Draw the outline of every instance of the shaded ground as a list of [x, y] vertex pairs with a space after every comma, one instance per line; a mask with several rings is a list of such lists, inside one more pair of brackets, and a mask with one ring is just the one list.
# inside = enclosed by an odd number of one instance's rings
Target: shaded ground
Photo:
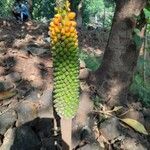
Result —
[[[0, 97], [6, 95], [7, 99], [0, 99], [0, 150], [39, 150], [61, 149], [60, 144], [63, 142], [59, 133], [55, 129], [56, 125], [53, 114], [51, 96], [52, 98], [52, 87], [53, 83], [52, 74], [53, 68], [48, 39], [48, 25], [36, 22], [28, 22], [23, 24], [19, 24], [13, 20], [2, 20], [1, 18], [0, 23]], [[126, 126], [121, 126], [117, 117], [127, 117], [135, 119], [143, 123], [148, 131], [150, 131], [149, 119], [150, 119], [150, 110], [142, 107], [141, 103], [137, 102], [136, 101], [133, 96], [129, 96], [128, 108], [123, 108], [118, 112], [114, 112], [111, 117], [101, 113], [93, 113], [93, 103], [93, 101], [95, 105], [102, 100], [96, 95], [96, 91], [86, 84], [86, 79], [89, 74], [86, 64], [81, 60], [80, 68], [81, 90], [80, 103], [80, 107], [77, 115], [73, 121], [73, 144], [78, 147], [75, 149], [88, 150], [118, 150], [122, 149], [129, 150], [145, 150], [149, 148], [149, 137], [136, 132], [132, 129]], [[105, 30], [100, 32], [93, 30], [79, 29], [79, 39], [81, 48], [91, 54], [98, 56], [102, 55], [107, 42], [108, 34]], [[95, 110], [108, 110], [107, 106], [103, 105], [98, 109], [97, 107]], [[55, 147], [56, 140], [58, 144]]]

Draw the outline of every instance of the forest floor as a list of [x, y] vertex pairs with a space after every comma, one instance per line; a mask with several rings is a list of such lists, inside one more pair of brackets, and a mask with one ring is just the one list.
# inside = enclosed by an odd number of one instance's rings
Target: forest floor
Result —
[[[53, 114], [52, 101], [53, 79], [52, 77], [53, 67], [48, 34], [48, 25], [42, 23], [30, 21], [22, 24], [17, 23], [15, 20], [5, 20], [1, 19], [0, 22], [0, 150], [48, 150], [57, 149], [54, 145], [56, 139], [59, 144], [60, 137], [54, 132], [55, 122]], [[81, 87], [80, 106], [77, 115], [73, 121], [73, 144], [78, 146], [80, 150], [148, 150], [150, 147], [150, 142], [149, 135], [145, 135], [137, 132], [130, 127], [125, 125], [120, 122], [120, 118], [131, 118], [140, 122], [144, 125], [148, 132], [150, 131], [150, 109], [143, 107], [141, 103], [136, 100], [133, 96], [129, 96], [128, 104], [128, 108], [118, 107], [116, 111], [112, 111], [101, 103], [98, 108], [96, 107], [100, 100], [100, 99], [91, 88], [92, 88], [86, 81], [90, 73], [87, 64], [82, 59], [80, 62], [80, 83]], [[108, 32], [104, 31], [98, 32], [91, 29], [89, 30], [79, 29], [79, 33], [80, 49], [95, 57], [101, 57], [104, 51], [107, 42]]]

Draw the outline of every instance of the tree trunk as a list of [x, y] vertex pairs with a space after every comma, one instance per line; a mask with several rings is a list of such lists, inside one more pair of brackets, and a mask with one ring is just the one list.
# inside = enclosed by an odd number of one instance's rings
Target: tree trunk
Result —
[[96, 75], [94, 80], [98, 83], [97, 88], [98, 86], [98, 93], [104, 100], [109, 106], [113, 106], [117, 104], [126, 104], [126, 101], [128, 90], [132, 80], [133, 74], [134, 73], [138, 58], [140, 49], [140, 45], [136, 44], [133, 34], [134, 36], [134, 30], [137, 26], [138, 23], [138, 27], [140, 31], [145, 24], [141, 24], [137, 21], [136, 16], [139, 16], [142, 10], [145, 6], [147, 1], [145, 0], [117, 0], [116, 3], [116, 10], [113, 21], [112, 27], [109, 38], [103, 58], [102, 64], [100, 68], [96, 71]]

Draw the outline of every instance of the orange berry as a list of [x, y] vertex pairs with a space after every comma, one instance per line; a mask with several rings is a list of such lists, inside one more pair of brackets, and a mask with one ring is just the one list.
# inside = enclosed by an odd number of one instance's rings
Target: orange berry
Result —
[[54, 20], [53, 21], [55, 25], [59, 25], [60, 21], [58, 18], [54, 18]]
[[60, 32], [60, 30], [56, 25], [54, 29], [56, 33]]
[[69, 27], [65, 27], [65, 32], [69, 32]]
[[72, 27], [71, 26], [70, 31], [71, 33], [75, 31], [76, 30]]
[[68, 18], [72, 20], [73, 19], [75, 18], [76, 14], [73, 12], [69, 12], [68, 14]]
[[61, 34], [65, 34], [65, 29], [63, 27], [61, 30]]
[[54, 27], [55, 26], [53, 21], [52, 23], [51, 21], [50, 26], [50, 27]]
[[75, 32], [71, 33], [71, 37], [75, 37], [77, 35], [74, 33]]
[[65, 34], [68, 38], [70, 35], [70, 33], [65, 33]]
[[66, 21], [65, 24], [65, 26], [70, 26], [71, 24], [71, 22], [70, 21]]
[[74, 27], [78, 26], [76, 25], [78, 24], [74, 21], [71, 21], [71, 25]]

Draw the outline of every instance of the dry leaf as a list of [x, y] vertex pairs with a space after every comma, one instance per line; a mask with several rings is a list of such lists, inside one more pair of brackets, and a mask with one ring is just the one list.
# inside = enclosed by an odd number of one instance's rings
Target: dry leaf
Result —
[[117, 111], [123, 108], [123, 106], [115, 106], [113, 110], [111, 111]]
[[143, 134], [148, 135], [148, 133], [143, 125], [144, 124], [142, 124], [139, 122], [133, 119], [127, 118], [123, 119], [120, 119], [121, 121], [125, 123], [129, 126], [131, 127], [135, 130]]
[[5, 92], [0, 92], [0, 100], [3, 100], [8, 99], [16, 95], [18, 93], [15, 91], [3, 91]]

